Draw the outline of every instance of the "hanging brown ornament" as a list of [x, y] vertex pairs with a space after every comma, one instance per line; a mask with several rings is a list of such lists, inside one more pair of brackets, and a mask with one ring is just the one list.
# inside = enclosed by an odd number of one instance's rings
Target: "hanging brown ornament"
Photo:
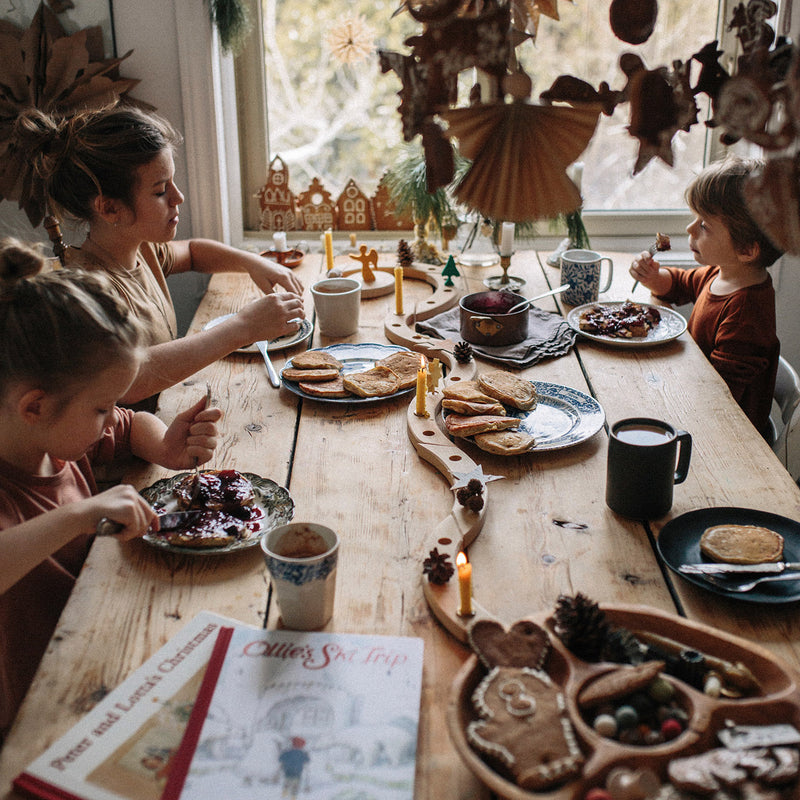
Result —
[[644, 43], [649, 38], [653, 31], [657, 20], [658, 10], [657, 0], [612, 0], [609, 13], [610, 25], [613, 32], [618, 38], [630, 44], [638, 45]]
[[751, 176], [745, 184], [743, 191], [748, 210], [756, 222], [777, 248], [796, 255], [800, 255], [800, 166], [797, 155], [768, 159], [760, 173]]
[[666, 68], [662, 67], [654, 70], [641, 70], [632, 76], [629, 85], [630, 118], [629, 133], [640, 141], [639, 152], [633, 171], [636, 175], [647, 165], [652, 158], [657, 156], [671, 167], [673, 163], [672, 138], [680, 127], [678, 111]]

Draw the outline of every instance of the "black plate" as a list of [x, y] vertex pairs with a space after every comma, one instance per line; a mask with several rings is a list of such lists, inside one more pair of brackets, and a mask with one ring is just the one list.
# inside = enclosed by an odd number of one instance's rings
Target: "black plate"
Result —
[[793, 581], [765, 583], [746, 593], [729, 592], [722, 587], [712, 584], [700, 575], [688, 575], [678, 571], [679, 565], [701, 563], [707, 560], [700, 553], [699, 540], [704, 531], [711, 526], [726, 524], [756, 525], [770, 528], [784, 537], [784, 561], [800, 561], [800, 522], [775, 514], [759, 510], [734, 507], [718, 507], [697, 510], [680, 515], [666, 524], [659, 535], [657, 545], [661, 557], [668, 567], [682, 578], [702, 588], [725, 597], [753, 603], [787, 603], [800, 600], [800, 579]]

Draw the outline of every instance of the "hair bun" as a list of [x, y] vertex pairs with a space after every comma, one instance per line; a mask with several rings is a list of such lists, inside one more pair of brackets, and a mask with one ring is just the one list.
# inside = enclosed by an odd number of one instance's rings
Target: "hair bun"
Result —
[[45, 258], [39, 251], [32, 246], [13, 238], [0, 239], [0, 286], [5, 289], [9, 288], [21, 280], [39, 273], [45, 264]]

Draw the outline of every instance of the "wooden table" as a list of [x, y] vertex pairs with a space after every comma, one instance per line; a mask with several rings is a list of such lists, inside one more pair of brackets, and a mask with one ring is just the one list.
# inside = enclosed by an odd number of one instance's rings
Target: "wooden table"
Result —
[[[689, 477], [677, 487], [671, 515], [647, 525], [619, 518], [604, 505], [606, 431], [568, 449], [512, 458], [493, 456], [466, 445], [465, 449], [487, 472], [505, 478], [490, 484], [484, 530], [470, 549], [476, 597], [505, 623], [553, 607], [559, 594], [581, 592], [600, 602], [646, 605], [699, 620], [758, 642], [800, 669], [800, 621], [794, 606], [758, 606], [720, 599], [661, 569], [653, 544], [664, 522], [691, 509], [725, 505], [746, 506], [800, 518], [800, 491], [730, 397], [726, 386], [687, 335], [655, 348], [623, 350], [581, 340], [569, 355], [533, 366], [520, 374], [589, 391], [603, 406], [608, 424], [627, 416], [659, 417], [693, 433], [694, 445]], [[475, 798], [488, 796], [457, 756], [445, 727], [445, 709], [453, 676], [469, 652], [432, 617], [422, 592], [422, 562], [433, 545], [432, 531], [450, 512], [454, 498], [444, 477], [416, 454], [407, 434], [408, 397], [369, 405], [334, 405], [300, 400], [288, 391], [271, 389], [260, 355], [235, 355], [223, 359], [162, 395], [159, 412], [166, 420], [201, 396], [208, 380], [216, 403], [224, 409], [223, 438], [210, 467], [232, 467], [270, 477], [289, 489], [296, 505], [295, 518], [333, 526], [342, 539], [333, 630], [420, 636], [426, 645], [416, 784], [417, 798]], [[263, 624], [268, 586], [259, 548], [212, 558], [186, 557], [158, 551], [141, 542], [96, 541], [0, 759], [0, 786], [10, 797], [10, 780], [199, 611], [206, 608], [251, 624]], [[241, 306], [255, 292], [243, 277], [215, 276], [195, 318], [194, 328]], [[526, 276], [528, 296], [559, 285], [559, 273], [531, 251], [514, 256], [511, 272]], [[385, 343], [384, 320], [394, 309], [393, 295], [363, 301], [360, 330], [349, 341]], [[630, 296], [629, 255], [613, 253], [617, 276], [606, 300]], [[417, 281], [405, 281], [405, 311], [424, 306], [431, 287]], [[141, 488], [170, 473], [144, 464], [128, 477]], [[297, 272], [308, 286], [320, 275], [320, 257], [308, 256]], [[471, 291], [483, 290], [480, 280], [499, 268], [474, 270]], [[279, 619], [273, 603], [266, 624], [273, 628]], [[558, 302], [550, 297], [537, 305], [558, 311]], [[278, 370], [292, 351], [274, 355]], [[331, 344], [316, 333], [310, 347]], [[395, 254], [384, 254], [380, 264], [393, 266]], [[645, 301], [648, 292], [639, 286], [634, 296]], [[353, 267], [346, 254], [336, 262]], [[566, 527], [554, 521], [581, 523]]]

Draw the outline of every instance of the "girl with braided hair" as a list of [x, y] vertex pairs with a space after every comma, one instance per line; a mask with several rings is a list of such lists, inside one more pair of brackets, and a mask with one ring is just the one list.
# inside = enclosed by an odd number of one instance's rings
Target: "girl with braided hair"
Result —
[[170, 469], [187, 469], [210, 460], [217, 443], [217, 422], [223, 413], [217, 408], [205, 408], [205, 397], [178, 415], [168, 427], [152, 414], [115, 407], [137, 374], [143, 354], [141, 325], [113, 292], [104, 274], [69, 270], [42, 272], [43, 256], [14, 240], [0, 240], [0, 455], [0, 737], [11, 722], [49, 640], [84, 559], [99, 521], [104, 517], [118, 524], [121, 541], [140, 536], [159, 523], [153, 510], [131, 485], [119, 485], [98, 494], [92, 468], [127, 452]]
[[[208, 239], [175, 240], [183, 196], [174, 182], [173, 152], [181, 138], [165, 120], [132, 107], [117, 106], [80, 113], [61, 122], [35, 108], [22, 113], [15, 124], [15, 143], [29, 155], [43, 184], [51, 209], [62, 217], [70, 217], [88, 224], [88, 235], [68, 266], [107, 273], [115, 291], [145, 324], [148, 355], [138, 376], [122, 400], [133, 404], [181, 381], [216, 360], [255, 341], [272, 339], [298, 330], [304, 314], [301, 282], [285, 267], [253, 253], [248, 253]], [[212, 329], [177, 339], [175, 313], [165, 277], [191, 270], [203, 273], [246, 272], [265, 295]]]

